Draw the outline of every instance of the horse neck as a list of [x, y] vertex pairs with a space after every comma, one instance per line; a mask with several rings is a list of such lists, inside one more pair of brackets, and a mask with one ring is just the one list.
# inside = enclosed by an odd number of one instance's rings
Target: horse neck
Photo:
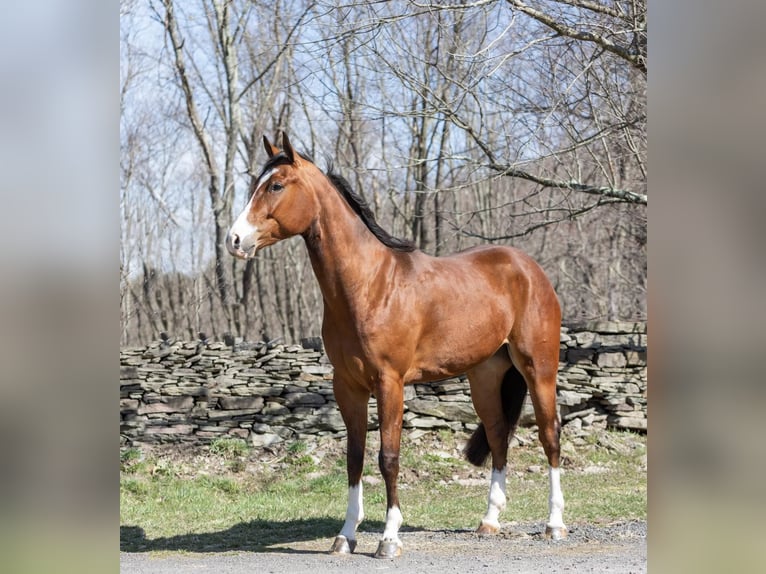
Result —
[[326, 305], [339, 311], [347, 309], [352, 311], [367, 300], [370, 285], [374, 276], [383, 264], [393, 262], [393, 252], [377, 239], [339, 193], [328, 181], [324, 187], [317, 190], [317, 197], [320, 208], [309, 230], [303, 236], [307, 246], [312, 266], [323, 294]]

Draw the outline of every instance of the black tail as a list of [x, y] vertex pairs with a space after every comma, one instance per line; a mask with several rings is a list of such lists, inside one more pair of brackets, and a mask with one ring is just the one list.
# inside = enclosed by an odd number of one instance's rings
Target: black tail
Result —
[[[527, 389], [526, 383], [522, 375], [515, 367], [511, 367], [505, 374], [501, 386], [501, 397], [504, 415], [509, 424], [508, 442], [509, 442], [517, 427]], [[479, 424], [469, 439], [464, 449], [464, 455], [469, 462], [477, 466], [483, 466], [490, 453], [490, 448], [483, 423]]]

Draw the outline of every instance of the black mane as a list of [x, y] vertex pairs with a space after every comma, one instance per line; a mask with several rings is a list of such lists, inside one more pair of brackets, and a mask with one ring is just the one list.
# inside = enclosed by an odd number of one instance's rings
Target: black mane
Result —
[[333, 172], [331, 167], [326, 174], [329, 180], [377, 239], [391, 249], [402, 252], [411, 252], [416, 249], [415, 245], [410, 241], [392, 236], [389, 233], [379, 226], [366, 200], [352, 189], [348, 181], [342, 176]]
[[[331, 165], [326, 174], [329, 180], [353, 210], [378, 240], [391, 249], [402, 252], [412, 252], [417, 248], [411, 241], [394, 237], [378, 225], [366, 200], [352, 189], [348, 181], [342, 176], [334, 172]], [[263, 167], [259, 175], [254, 181], [258, 181], [269, 170], [280, 165], [290, 165], [291, 161], [284, 152], [279, 152], [269, 159]], [[300, 157], [313, 163], [312, 157], [299, 153]]]

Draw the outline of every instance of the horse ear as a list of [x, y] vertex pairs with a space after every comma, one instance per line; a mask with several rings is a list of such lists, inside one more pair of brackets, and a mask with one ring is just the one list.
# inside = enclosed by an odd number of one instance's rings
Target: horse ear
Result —
[[282, 131], [282, 150], [287, 157], [290, 163], [295, 163], [296, 155], [291, 145], [286, 132]]
[[266, 135], [263, 135], [263, 141], [264, 147], [270, 159], [273, 157], [278, 153], [279, 153], [279, 149], [275, 146], [271, 144]]

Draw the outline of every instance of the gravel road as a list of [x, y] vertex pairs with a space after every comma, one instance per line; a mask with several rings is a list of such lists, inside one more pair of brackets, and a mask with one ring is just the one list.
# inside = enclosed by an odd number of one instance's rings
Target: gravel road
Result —
[[543, 539], [540, 524], [506, 524], [497, 536], [480, 536], [470, 531], [401, 531], [404, 554], [396, 560], [379, 560], [372, 557], [377, 545], [377, 534], [360, 532], [356, 555], [334, 556], [325, 553], [332, 541], [324, 538], [275, 546], [266, 552], [182, 553], [120, 553], [120, 572], [127, 574], [210, 573], [223, 574], [302, 574], [379, 572], [487, 574], [497, 572], [529, 573], [586, 572], [615, 574], [646, 573], [646, 521], [627, 521], [604, 526], [584, 524], [570, 526], [570, 536], [566, 541], [554, 542]]

